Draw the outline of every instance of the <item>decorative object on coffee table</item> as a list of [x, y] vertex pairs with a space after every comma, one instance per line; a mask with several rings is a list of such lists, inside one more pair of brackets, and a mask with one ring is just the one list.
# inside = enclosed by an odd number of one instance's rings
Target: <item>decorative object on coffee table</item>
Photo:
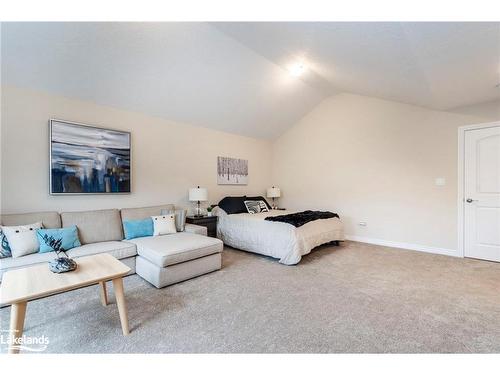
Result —
[[[62, 273], [72, 271], [77, 268], [77, 263], [67, 255], [62, 245], [62, 238], [56, 239], [52, 236], [45, 234], [43, 237], [44, 242], [53, 249], [57, 256], [57, 258], [53, 260], [49, 261], [49, 268], [51, 272], [58, 273]], [[61, 256], [62, 253], [65, 256]]]
[[52, 272], [57, 273], [63, 273], [73, 271], [77, 268], [77, 263], [72, 259], [68, 257], [67, 258], [63, 257], [59, 257], [51, 261], [49, 261], [49, 268]]

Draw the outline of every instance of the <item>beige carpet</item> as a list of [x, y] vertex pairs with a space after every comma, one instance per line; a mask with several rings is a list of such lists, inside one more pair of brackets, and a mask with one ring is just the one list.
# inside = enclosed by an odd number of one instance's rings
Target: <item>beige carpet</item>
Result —
[[[136, 275], [126, 278], [125, 283], [132, 333], [127, 337], [122, 336], [114, 297], [110, 286], [111, 306], [101, 307], [97, 287], [91, 287], [33, 302], [28, 305], [25, 333], [30, 336], [45, 335], [50, 341], [46, 352], [89, 353], [108, 352], [117, 353], [222, 352], [296, 353], [361, 352], [373, 353], [452, 352], [500, 352], [500, 264], [469, 259], [461, 259], [349, 242], [339, 247], [322, 247], [310, 254], [298, 266], [284, 266], [269, 258], [230, 249], [224, 251], [224, 268], [220, 271], [159, 290], [151, 286]], [[1, 328], [7, 329], [10, 307], [0, 310]]]

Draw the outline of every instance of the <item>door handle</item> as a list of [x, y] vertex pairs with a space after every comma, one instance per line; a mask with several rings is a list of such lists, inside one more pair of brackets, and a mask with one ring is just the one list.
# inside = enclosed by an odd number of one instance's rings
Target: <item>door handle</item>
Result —
[[478, 201], [470, 198], [467, 198], [466, 201], [467, 203], [471, 203], [475, 201]]

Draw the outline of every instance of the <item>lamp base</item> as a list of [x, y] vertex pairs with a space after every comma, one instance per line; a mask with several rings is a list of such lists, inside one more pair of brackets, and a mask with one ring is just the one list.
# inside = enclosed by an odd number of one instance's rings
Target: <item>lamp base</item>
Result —
[[275, 210], [277, 209], [277, 206], [275, 202], [275, 198], [273, 196], [272, 201], [271, 208]]

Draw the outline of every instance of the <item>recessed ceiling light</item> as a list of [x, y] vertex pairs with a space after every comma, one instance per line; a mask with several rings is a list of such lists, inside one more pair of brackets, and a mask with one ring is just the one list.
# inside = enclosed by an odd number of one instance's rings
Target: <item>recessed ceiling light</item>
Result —
[[304, 73], [306, 69], [305, 65], [301, 62], [296, 62], [288, 67], [288, 70], [291, 75], [295, 77], [299, 77], [300, 76]]

